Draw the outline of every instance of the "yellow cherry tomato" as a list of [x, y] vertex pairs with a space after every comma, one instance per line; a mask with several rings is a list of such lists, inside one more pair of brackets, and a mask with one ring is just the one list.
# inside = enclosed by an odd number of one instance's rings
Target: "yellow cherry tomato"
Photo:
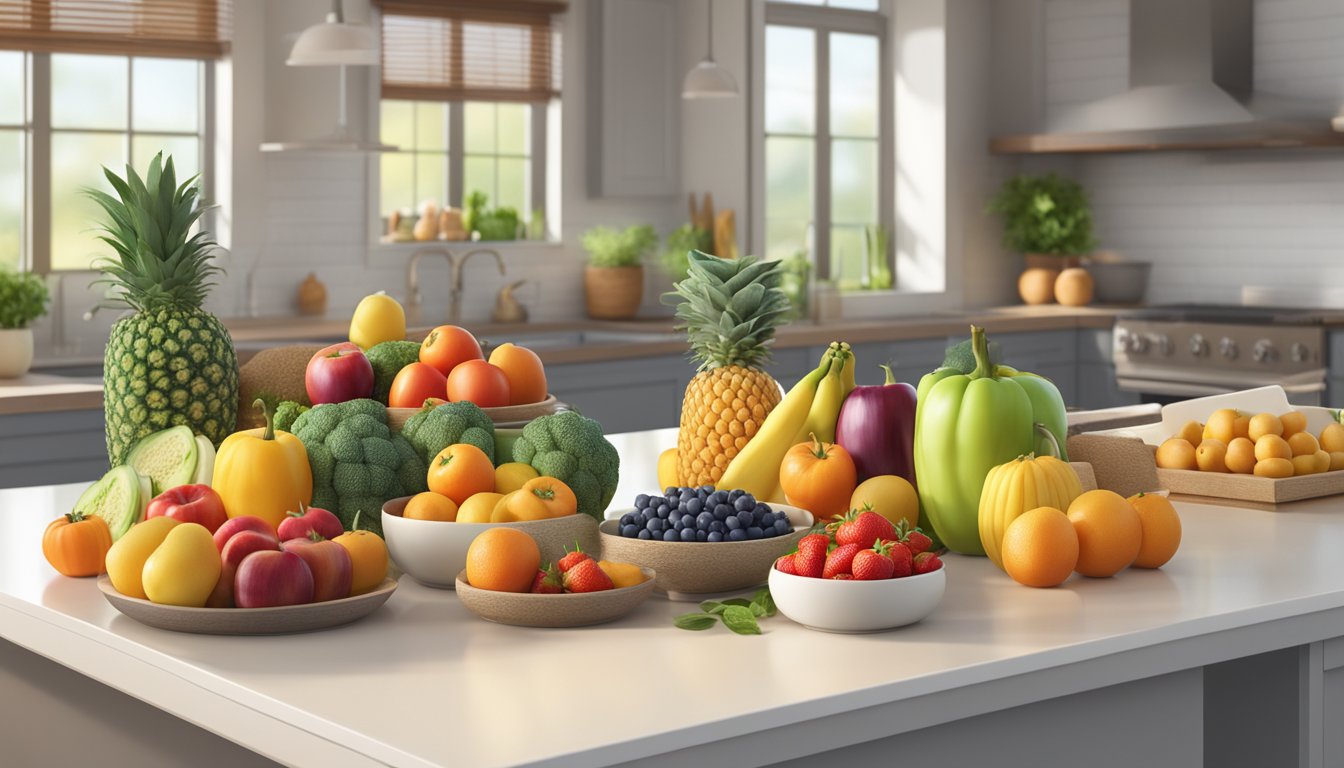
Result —
[[105, 559], [106, 569], [113, 586], [119, 593], [133, 598], [147, 599], [142, 582], [142, 574], [145, 563], [179, 521], [169, 517], [153, 517], [135, 525], [111, 546]]
[[465, 523], [490, 523], [493, 512], [500, 500], [504, 498], [505, 494], [490, 492], [483, 492], [474, 494], [462, 503], [458, 509], [456, 522]]
[[407, 503], [403, 511], [402, 516], [407, 519], [451, 522], [456, 520], [459, 510], [457, 505], [447, 497], [431, 491], [426, 491], [413, 496]]
[[142, 582], [147, 599], [155, 603], [189, 607], [204, 607], [219, 578], [222, 567], [219, 551], [209, 530], [198, 523], [183, 523], [172, 528], [162, 542], [145, 562], [142, 574]]
[[577, 500], [569, 486], [556, 478], [548, 477], [539, 477], [529, 481], [518, 491], [508, 495], [500, 501], [492, 515], [492, 522], [510, 522], [540, 520], [576, 514]]
[[525, 483], [539, 476], [539, 472], [529, 464], [518, 462], [509, 462], [498, 466], [495, 470], [495, 492], [501, 494], [507, 494], [521, 489]]
[[384, 540], [376, 534], [367, 530], [352, 530], [332, 539], [345, 548], [350, 555], [353, 573], [351, 591], [352, 595], [368, 592], [378, 587], [386, 578], [388, 567], [388, 552]]

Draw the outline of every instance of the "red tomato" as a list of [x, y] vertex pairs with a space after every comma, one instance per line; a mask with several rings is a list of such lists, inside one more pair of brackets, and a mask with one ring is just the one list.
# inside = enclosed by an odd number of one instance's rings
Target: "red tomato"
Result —
[[400, 370], [395, 377], [390, 389], [388, 403], [389, 407], [410, 408], [420, 408], [426, 399], [439, 397], [444, 394], [447, 380], [444, 374], [430, 365], [423, 363], [411, 363]]
[[510, 404], [510, 388], [508, 378], [500, 368], [482, 360], [469, 360], [458, 365], [448, 377], [446, 389], [449, 401], [456, 402], [465, 400], [470, 401], [483, 408], [506, 406]]
[[461, 363], [470, 360], [483, 360], [482, 349], [475, 337], [468, 331], [460, 327], [451, 325], [444, 325], [432, 329], [420, 345], [419, 362], [430, 365], [446, 377]]

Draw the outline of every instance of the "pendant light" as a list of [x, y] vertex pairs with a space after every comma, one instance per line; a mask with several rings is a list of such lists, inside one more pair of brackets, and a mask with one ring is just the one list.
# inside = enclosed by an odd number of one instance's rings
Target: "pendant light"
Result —
[[689, 99], [734, 97], [738, 95], [737, 83], [731, 74], [713, 59], [713, 7], [712, 0], [706, 0], [708, 23], [708, 49], [706, 57], [687, 73], [683, 83], [682, 98]]

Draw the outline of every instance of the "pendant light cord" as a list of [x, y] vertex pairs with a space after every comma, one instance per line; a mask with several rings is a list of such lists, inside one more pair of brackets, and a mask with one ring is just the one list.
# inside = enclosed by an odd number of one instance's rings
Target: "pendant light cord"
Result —
[[331, 16], [336, 23], [344, 23], [344, 18], [342, 4], [342, 0], [333, 0]]
[[713, 48], [713, 15], [713, 0], [706, 0], [708, 23], [708, 51], [707, 60], [714, 63]]

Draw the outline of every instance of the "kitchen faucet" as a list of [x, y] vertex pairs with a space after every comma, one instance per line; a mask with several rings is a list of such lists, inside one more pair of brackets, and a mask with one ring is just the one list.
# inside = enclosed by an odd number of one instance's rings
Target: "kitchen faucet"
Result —
[[501, 276], [507, 274], [502, 257], [497, 251], [487, 248], [477, 248], [459, 256], [444, 248], [429, 247], [420, 249], [413, 253], [408, 262], [407, 269], [407, 309], [413, 319], [419, 319], [421, 296], [418, 284], [418, 264], [421, 258], [427, 255], [441, 255], [447, 259], [451, 268], [449, 319], [450, 323], [457, 324], [460, 320], [460, 303], [462, 288], [462, 269], [468, 259], [478, 253], [487, 253], [495, 257]]

